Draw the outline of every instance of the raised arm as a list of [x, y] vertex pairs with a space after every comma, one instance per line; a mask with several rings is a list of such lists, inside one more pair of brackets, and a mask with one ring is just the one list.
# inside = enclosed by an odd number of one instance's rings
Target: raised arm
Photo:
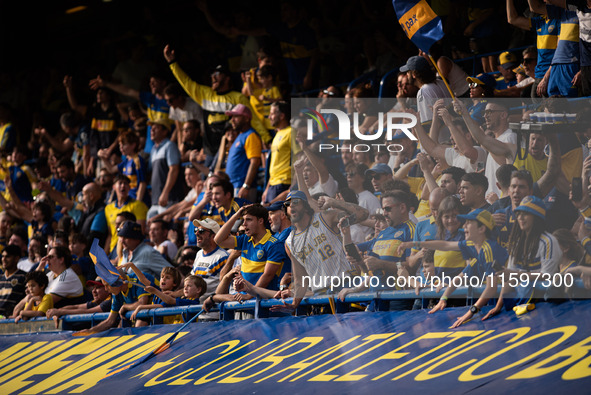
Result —
[[[531, 23], [529, 18], [526, 18], [518, 14], [514, 4], [514, 0], [506, 0], [506, 5], [507, 19], [510, 24], [524, 30], [531, 30]], [[530, 6], [531, 8], [531, 3]]]
[[231, 235], [231, 231], [235, 223], [238, 219], [242, 217], [244, 210], [248, 205], [240, 208], [221, 228], [216, 234], [214, 238], [215, 243], [219, 246], [225, 249], [234, 248], [236, 247], [236, 237]]
[[74, 94], [72, 86], [72, 77], [67, 75], [63, 79], [63, 84], [65, 88], [69, 104], [71, 109], [79, 113], [80, 115], [85, 116], [87, 110], [87, 106], [81, 105], [78, 102]]
[[[437, 143], [431, 136], [426, 133], [419, 120], [414, 128], [414, 129], [422, 148], [430, 155], [435, 158], [441, 161], [445, 162], [445, 151], [446, 147]], [[437, 113], [436, 109], [442, 105], [442, 100], [438, 100], [435, 104], [433, 108], [433, 120], [431, 124], [431, 133], [439, 133], [434, 130], [441, 128], [442, 124], [439, 117], [436, 115]]]
[[90, 89], [96, 90], [100, 87], [105, 87], [114, 91], [122, 95], [130, 97], [134, 99], [139, 100], [139, 91], [121, 84], [117, 84], [112, 82], [104, 81], [100, 75], [94, 79], [89, 82]]
[[549, 152], [546, 172], [541, 177], [537, 182], [539, 188], [542, 196], [546, 196], [551, 190], [555, 186], [562, 192], [568, 195], [569, 191], [569, 184], [562, 172], [561, 163], [561, 156], [560, 145], [556, 134], [548, 134], [547, 136], [549, 148]]
[[475, 163], [479, 156], [478, 151], [470, 142], [465, 136], [463, 132], [454, 124], [451, 115], [447, 109], [444, 108], [440, 110], [441, 116], [449, 130], [456, 144], [458, 151], [464, 156], [470, 159], [471, 163]]
[[529, 7], [532, 12], [545, 16], [547, 16], [547, 11], [546, 4], [539, 0], [528, 0]]

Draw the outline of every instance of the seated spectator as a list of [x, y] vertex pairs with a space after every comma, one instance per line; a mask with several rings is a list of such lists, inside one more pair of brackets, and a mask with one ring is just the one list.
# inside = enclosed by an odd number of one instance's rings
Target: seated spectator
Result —
[[18, 312], [14, 312], [13, 317], [16, 324], [21, 320], [36, 317], [44, 317], [49, 309], [53, 308], [53, 300], [51, 295], [44, 293], [48, 285], [48, 279], [45, 274], [37, 271], [34, 271], [27, 274], [25, 279], [26, 281], [26, 287], [28, 291], [28, 294], [25, 298], [25, 305], [23, 309]]
[[141, 226], [137, 223], [127, 220], [119, 230], [117, 234], [121, 238], [123, 249], [120, 262], [120, 265], [124, 265], [128, 262], [133, 262], [142, 273], [155, 277], [159, 275], [164, 267], [168, 267], [172, 265], [155, 249], [150, 245], [144, 242], [144, 236], [141, 230]]
[[149, 237], [150, 241], [155, 249], [162, 254], [165, 258], [171, 262], [173, 262], [178, 250], [178, 247], [168, 239], [169, 223], [162, 220], [156, 220], [150, 222], [149, 231]]
[[[161, 302], [161, 307], [184, 306], [196, 305], [200, 304], [199, 298], [204, 294], [207, 287], [206, 283], [200, 276], [190, 275], [184, 278], [183, 297], [174, 297], [159, 290], [152, 286], [147, 286], [146, 291], [150, 292], [156, 297], [160, 298]], [[132, 319], [136, 316], [133, 314]], [[189, 320], [192, 317], [188, 317]]]
[[89, 256], [88, 251], [90, 247], [88, 241], [84, 235], [79, 233], [70, 233], [68, 246], [72, 255], [72, 269], [80, 276], [82, 276], [84, 283], [88, 279], [92, 279], [96, 277], [94, 265]]
[[512, 52], [505, 51], [499, 55], [499, 64], [497, 68], [501, 75], [496, 78], [496, 83], [495, 90], [501, 90], [506, 89], [513, 86], [517, 84], [516, 75], [512, 70], [519, 65], [517, 58]]
[[18, 269], [17, 264], [21, 253], [21, 249], [15, 245], [10, 244], [4, 248], [1, 254], [2, 260], [2, 274], [0, 274], [0, 315], [6, 317], [11, 316], [15, 307], [25, 296], [25, 291], [26, 281], [25, 283], [26, 272]]
[[[182, 276], [179, 270], [173, 267], [164, 267], [160, 275], [159, 291], [169, 296], [172, 292], [177, 291], [182, 282]], [[150, 292], [147, 288], [146, 290], [154, 295], [151, 304], [141, 305], [137, 306], [130, 317], [132, 321], [137, 320], [137, 315], [140, 311], [150, 309], [166, 307], [160, 297], [154, 292]], [[154, 319], [154, 324], [169, 324], [181, 322], [180, 316], [168, 316], [161, 318], [159, 317]], [[144, 319], [143, 321], [148, 322]]]
[[35, 270], [38, 266], [41, 260], [47, 253], [47, 239], [41, 236], [35, 236], [29, 240], [28, 253], [27, 258], [19, 260], [18, 265], [17, 265], [19, 269], [28, 272]]
[[48, 255], [42, 258], [40, 265], [43, 267], [47, 264], [50, 271], [48, 274], [49, 280], [49, 285], [46, 292], [52, 296], [54, 307], [59, 308], [67, 305], [78, 304], [84, 302], [84, 290], [80, 279], [71, 267], [72, 263], [72, 257], [68, 248], [64, 246], [57, 246], [50, 249]]
[[57, 320], [60, 316], [67, 315], [86, 314], [110, 312], [111, 308], [111, 294], [106, 289], [99, 276], [94, 280], [88, 280], [86, 283], [86, 287], [90, 289], [92, 294], [93, 299], [91, 301], [76, 305], [70, 305], [59, 308], [51, 308], [46, 313], [47, 318], [54, 318], [56, 321], [56, 327], [58, 323]]

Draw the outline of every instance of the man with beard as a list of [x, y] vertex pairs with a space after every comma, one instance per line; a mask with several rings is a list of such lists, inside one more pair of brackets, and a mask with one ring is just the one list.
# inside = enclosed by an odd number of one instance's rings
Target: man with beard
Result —
[[144, 242], [144, 236], [142, 232], [142, 228], [137, 222], [127, 221], [120, 228], [117, 233], [122, 239], [123, 250], [120, 262], [120, 266], [132, 261], [138, 269], [144, 273], [150, 274], [154, 278], [159, 278], [163, 268], [172, 265], [159, 252], [150, 245]]
[[257, 190], [256, 185], [257, 174], [261, 161], [262, 145], [260, 137], [250, 125], [252, 115], [250, 110], [244, 104], [237, 104], [231, 111], [227, 111], [226, 115], [231, 116], [230, 121], [233, 129], [238, 133], [237, 137], [229, 149], [226, 167], [226, 172], [229, 176], [230, 180], [234, 187], [234, 194], [238, 197], [252, 201], [256, 199]]
[[[513, 163], [516, 154], [517, 146], [517, 135], [509, 128], [508, 121], [508, 112], [507, 108], [498, 103], [491, 102], [487, 103], [484, 114], [486, 130], [494, 135], [494, 137], [487, 135], [471, 117], [463, 102], [458, 100], [454, 100], [454, 111], [461, 115], [475, 141], [489, 152], [485, 166], [485, 174], [487, 179], [492, 180], [496, 180], [496, 171], [502, 164], [509, 163]], [[495, 182], [489, 182], [488, 188], [485, 195], [491, 192], [493, 192], [500, 196], [501, 192]]]
[[367, 219], [368, 211], [357, 205], [326, 197], [320, 197], [318, 202], [321, 212], [315, 213], [309, 204], [306, 194], [301, 191], [291, 191], [287, 197], [286, 204], [291, 221], [295, 229], [288, 237], [285, 243], [285, 247], [292, 264], [294, 287], [295, 291], [293, 303], [274, 306], [271, 311], [292, 312], [298, 307], [308, 288], [316, 294], [323, 294], [329, 291], [331, 277], [350, 277], [360, 272], [359, 268], [354, 268], [347, 259], [344, 251], [337, 227], [337, 223], [346, 216], [350, 225]]

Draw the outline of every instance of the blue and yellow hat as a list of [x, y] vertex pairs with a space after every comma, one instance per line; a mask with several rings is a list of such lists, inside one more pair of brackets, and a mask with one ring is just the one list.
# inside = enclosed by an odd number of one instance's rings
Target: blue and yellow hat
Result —
[[515, 212], [519, 211], [523, 211], [532, 214], [541, 218], [541, 219], [545, 220], [546, 208], [545, 204], [543, 200], [535, 196], [526, 196], [521, 202], [519, 206], [514, 210]]
[[493, 230], [496, 225], [491, 213], [483, 209], [476, 209], [465, 215], [457, 215], [457, 218], [463, 220], [475, 220], [481, 223], [490, 230]]
[[293, 199], [300, 199], [306, 201], [308, 200], [304, 192], [297, 190], [293, 191], [291, 191], [287, 196], [286, 201], [289, 201]]

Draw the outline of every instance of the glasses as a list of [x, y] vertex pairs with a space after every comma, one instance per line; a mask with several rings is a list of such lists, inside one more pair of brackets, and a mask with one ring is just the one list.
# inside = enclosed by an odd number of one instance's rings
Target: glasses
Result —
[[298, 205], [300, 203], [301, 199], [291, 199], [290, 201], [286, 201], [284, 204], [285, 207], [289, 207], [293, 204], [294, 205]]
[[198, 229], [195, 229], [195, 234], [202, 234], [208, 231], [207, 229], [200, 228], [196, 228]]
[[192, 260], [194, 260], [194, 257], [190, 255], [182, 255], [180, 258], [181, 261]]
[[387, 213], [391, 212], [394, 208], [400, 205], [400, 203], [396, 203], [391, 206], [387, 206], [383, 207], [383, 210]]
[[379, 179], [385, 174], [374, 173], [371, 175], [371, 179]]
[[330, 96], [334, 96], [335, 94], [336, 93], [327, 90], [323, 90], [323, 94], [326, 94]]
[[471, 82], [468, 84], [469, 88], [473, 89], [479, 86], [481, 84], [479, 84], [475, 82]]
[[524, 64], [527, 64], [532, 63], [536, 61], [536, 58], [524, 58], [523, 61]]
[[46, 256], [48, 257], [48, 259], [58, 258], [56, 257], [58, 256], [50, 254]]
[[492, 115], [494, 113], [499, 112], [503, 112], [503, 110], [486, 110], [482, 113], [486, 116], [487, 115]]
[[352, 172], [348, 172], [350, 173], [346, 173], [347, 178], [348, 177], [352, 177], [351, 178], [356, 176], [359, 173]]

